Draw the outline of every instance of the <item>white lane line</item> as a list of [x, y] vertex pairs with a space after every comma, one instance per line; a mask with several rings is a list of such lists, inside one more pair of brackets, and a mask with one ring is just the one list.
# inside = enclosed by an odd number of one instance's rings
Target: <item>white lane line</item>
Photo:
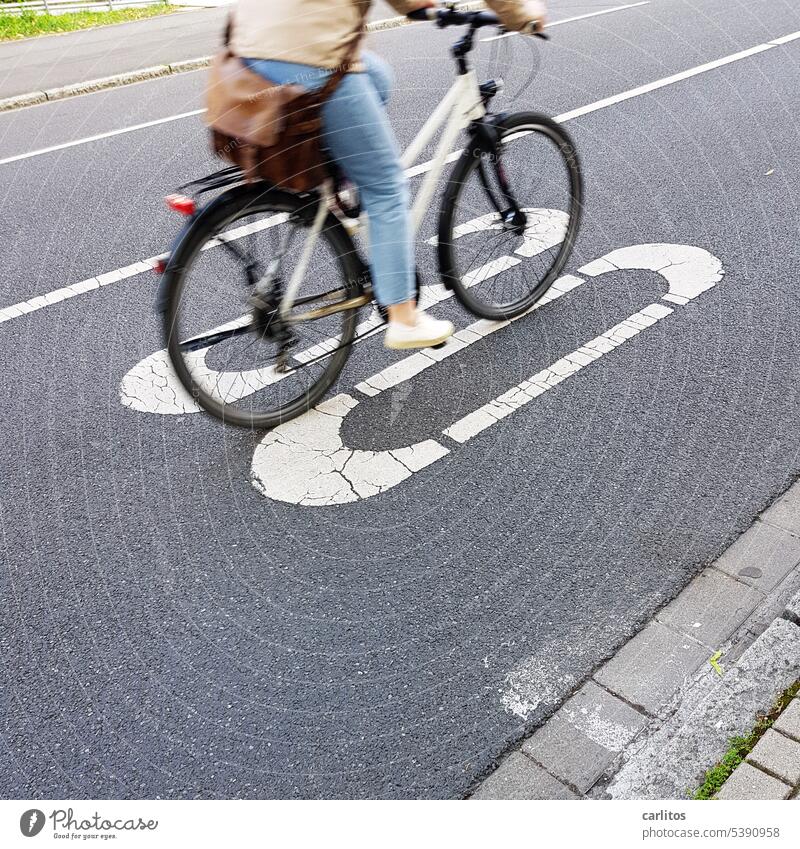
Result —
[[[52, 291], [46, 294], [0, 309], [0, 324], [29, 313], [68, 299], [138, 275], [153, 270], [159, 256], [153, 256], [127, 266]], [[260, 221], [238, 227], [226, 233], [225, 242], [233, 241], [280, 224], [286, 220], [286, 214], [276, 214]], [[219, 246], [220, 242], [217, 238], [204, 244], [203, 251]]]
[[555, 120], [562, 123], [651, 92], [674, 84], [718, 68], [766, 51], [776, 46], [772, 43], [766, 43], [731, 55], [655, 81], [603, 99], [557, 116]]
[[[38, 156], [70, 148], [84, 144], [132, 132], [202, 114], [206, 111], [199, 109], [115, 130], [41, 149], [5, 158], [0, 160], [0, 165], [8, 164]], [[644, 0], [642, 2], [616, 7], [549, 23], [549, 28], [627, 9], [649, 4], [652, 0]]]
[[0, 159], [0, 165], [3, 165], [74, 147], [85, 144], [172, 122], [205, 113], [205, 109], [199, 109], [170, 116], [91, 136], [68, 142]]
[[119, 281], [127, 279], [152, 270], [157, 257], [152, 257], [122, 268], [57, 289], [43, 295], [0, 309], [0, 324], [29, 313]]
[[[605, 15], [650, 4], [651, 0], [641, 0], [641, 2], [617, 6], [612, 8], [601, 10], [556, 21], [548, 24], [548, 29], [565, 24]], [[508, 32], [500, 35], [484, 38], [480, 40], [485, 43], [494, 41], [521, 34], [514, 32]]]
[[457, 442], [463, 444], [571, 376], [656, 322], [673, 313], [673, 309], [660, 304], [654, 303], [617, 324], [601, 335], [587, 342], [582, 346], [499, 396], [495, 399], [470, 413], [444, 430], [442, 434]]
[[778, 38], [768, 43], [776, 46], [788, 43], [797, 39], [800, 38], [800, 31]]
[[[555, 117], [555, 121], [563, 123], [670, 85], [763, 52], [783, 43], [800, 38], [800, 31], [700, 66], [595, 102]], [[99, 287], [91, 282], [116, 274], [120, 275], [117, 279], [126, 279], [151, 267], [158, 257], [152, 257], [141, 262], [107, 274], [58, 289], [50, 293], [0, 309], [0, 324], [22, 315], [50, 305], [49, 298], [54, 298], [53, 303], [67, 299]], [[407, 176], [412, 177], [427, 172], [433, 163], [428, 162], [407, 170]], [[453, 161], [461, 155], [459, 150], [449, 156], [447, 161]], [[136, 266], [145, 266], [140, 272], [126, 273]], [[173, 118], [163, 119], [152, 123], [161, 123], [184, 116], [174, 116]], [[128, 130], [116, 131], [117, 135]]]

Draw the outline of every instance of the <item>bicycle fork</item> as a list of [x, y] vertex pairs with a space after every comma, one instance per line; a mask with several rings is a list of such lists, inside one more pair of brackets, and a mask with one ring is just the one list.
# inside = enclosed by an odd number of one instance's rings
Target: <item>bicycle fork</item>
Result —
[[493, 168], [499, 190], [505, 205], [501, 204], [496, 197], [490, 183], [483, 157], [478, 161], [478, 172], [480, 181], [491, 203], [501, 217], [503, 228], [523, 236], [527, 225], [527, 217], [520, 207], [514, 195], [502, 161], [502, 145], [499, 132], [494, 121], [489, 122], [474, 122], [473, 127], [473, 137], [478, 146], [486, 155]]

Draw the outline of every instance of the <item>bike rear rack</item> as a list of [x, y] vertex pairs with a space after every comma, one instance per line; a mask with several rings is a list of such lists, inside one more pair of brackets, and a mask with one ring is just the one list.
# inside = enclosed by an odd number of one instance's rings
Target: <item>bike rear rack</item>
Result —
[[201, 195], [205, 193], [244, 182], [245, 177], [241, 169], [236, 166], [230, 166], [206, 176], [189, 182], [178, 187], [179, 192], [191, 195]]

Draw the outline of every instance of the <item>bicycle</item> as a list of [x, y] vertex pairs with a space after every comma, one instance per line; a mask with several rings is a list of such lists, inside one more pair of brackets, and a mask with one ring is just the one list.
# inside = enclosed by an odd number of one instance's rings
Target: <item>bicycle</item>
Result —
[[[227, 168], [181, 188], [194, 194], [171, 195], [169, 205], [190, 217], [160, 269], [163, 275], [158, 298], [169, 357], [182, 385], [205, 411], [226, 422], [254, 429], [269, 429], [300, 415], [320, 402], [340, 374], [354, 344], [385, 330], [385, 317], [379, 308], [358, 324], [358, 310], [374, 302], [369, 270], [352, 238], [358, 226], [358, 206], [347, 202], [330, 179], [316, 191], [295, 195], [260, 181], [246, 182], [237, 168]], [[490, 320], [508, 320], [532, 309], [560, 274], [569, 257], [579, 229], [582, 203], [582, 181], [578, 156], [569, 135], [549, 117], [533, 112], [491, 114], [490, 107], [503, 82], [480, 83], [469, 61], [479, 29], [499, 26], [498, 17], [486, 12], [464, 12], [448, 7], [411, 13], [413, 20], [432, 19], [439, 27], [462, 26], [469, 28], [450, 50], [458, 68], [455, 82], [403, 155], [403, 165], [409, 170], [441, 130], [433, 159], [406, 173], [425, 176], [412, 205], [413, 232], [418, 233], [446, 164], [454, 163], [440, 204], [437, 237], [426, 241], [436, 246], [441, 286], [426, 287], [427, 307], [454, 295], [467, 311]], [[537, 177], [536, 203], [526, 204], [519, 186], [531, 172]], [[225, 191], [198, 209], [197, 197], [220, 188]], [[456, 138], [466, 130], [468, 144], [453, 153]], [[243, 277], [243, 286], [232, 285], [236, 272]], [[301, 247], [296, 240], [299, 233], [307, 234]]]

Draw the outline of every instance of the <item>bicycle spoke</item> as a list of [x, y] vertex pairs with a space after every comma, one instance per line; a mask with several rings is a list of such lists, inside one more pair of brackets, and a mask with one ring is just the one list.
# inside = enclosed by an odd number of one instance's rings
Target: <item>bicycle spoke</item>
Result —
[[[356, 254], [342, 229], [323, 230], [288, 315], [283, 318], [279, 312], [282, 297], [304, 250], [300, 243], [308, 232], [296, 216], [302, 202], [281, 193], [279, 203], [254, 202], [243, 189], [236, 190], [246, 198], [239, 212], [226, 218], [219, 226], [210, 224], [190, 256], [176, 263], [180, 274], [180, 293], [173, 297], [170, 352], [181, 379], [203, 408], [228, 421], [248, 426], [268, 427], [303, 410], [325, 391], [342, 367], [354, 335], [356, 310], [371, 299], [359, 293], [349, 281], [357, 279]], [[212, 250], [214, 245], [231, 247], [234, 239], [238, 244], [234, 250]], [[243, 285], [243, 275], [255, 286]]]
[[469, 310], [487, 318], [508, 318], [525, 311], [541, 297], [560, 271], [571, 249], [579, 218], [580, 177], [574, 156], [569, 160], [563, 155], [560, 140], [565, 137], [562, 130], [547, 119], [526, 112], [505, 119], [512, 124], [502, 141], [502, 163], [482, 154], [462, 159], [451, 181], [445, 201], [451, 235], [444, 238], [449, 278], [458, 297]]

